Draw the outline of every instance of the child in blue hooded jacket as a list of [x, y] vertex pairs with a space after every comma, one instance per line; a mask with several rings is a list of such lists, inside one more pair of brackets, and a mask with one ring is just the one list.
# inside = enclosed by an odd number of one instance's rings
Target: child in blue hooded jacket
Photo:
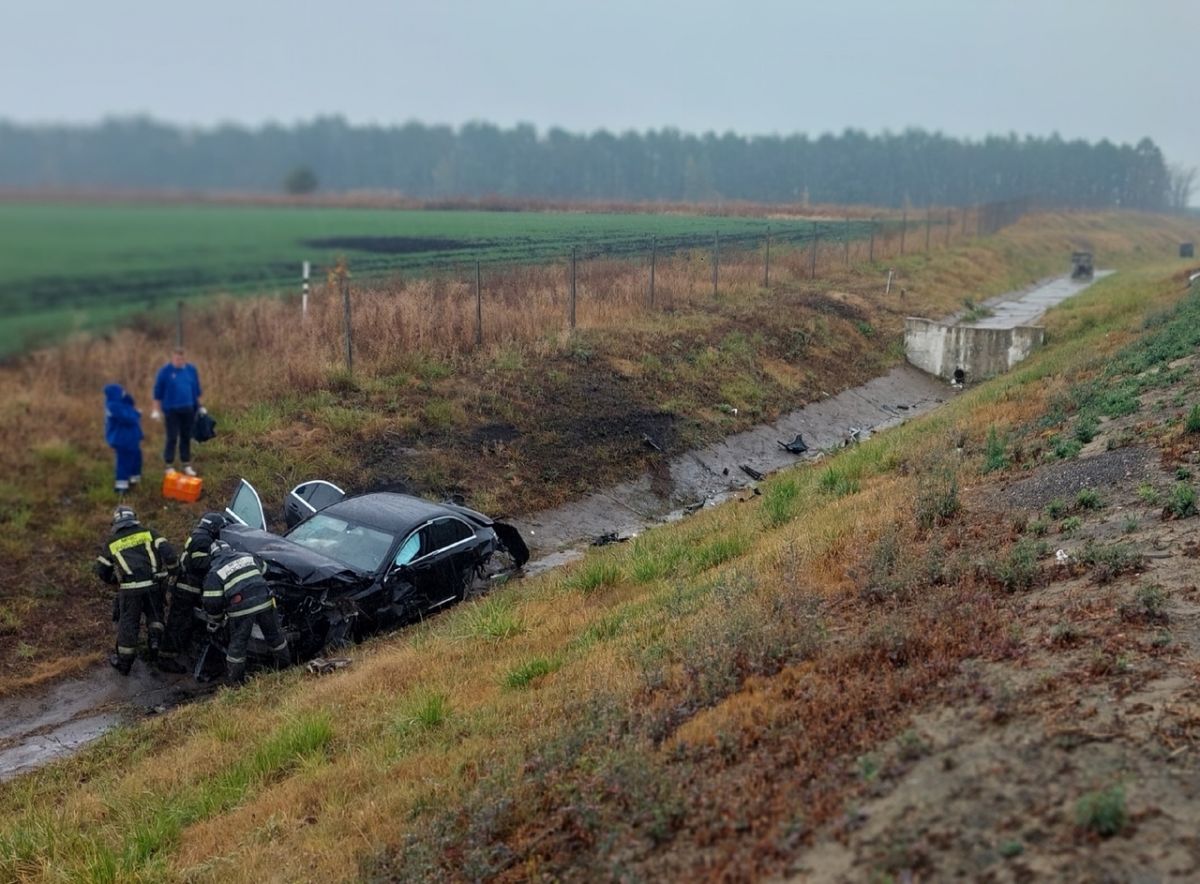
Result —
[[105, 386], [104, 391], [106, 402], [105, 436], [107, 444], [115, 450], [115, 480], [114, 489], [118, 495], [123, 495], [141, 479], [142, 459], [141, 442], [143, 438], [140, 412], [135, 406], [133, 397], [119, 384], [113, 383]]

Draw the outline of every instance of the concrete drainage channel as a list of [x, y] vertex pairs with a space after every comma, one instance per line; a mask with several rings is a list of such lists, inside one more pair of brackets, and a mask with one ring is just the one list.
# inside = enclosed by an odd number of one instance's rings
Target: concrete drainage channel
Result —
[[1044, 344], [1044, 329], [1032, 324], [1050, 308], [1088, 287], [1094, 280], [1110, 275], [1112, 271], [1100, 271], [1091, 279], [1058, 278], [1039, 284], [1017, 297], [1006, 296], [986, 302], [975, 318], [960, 316], [944, 322], [915, 317], [907, 317], [905, 325], [905, 350], [908, 361], [926, 372], [959, 384], [983, 380], [1009, 370]]
[[[647, 475], [592, 494], [580, 500], [516, 520], [535, 556], [525, 571], [534, 575], [582, 557], [584, 549], [598, 538], [623, 540], [653, 525], [677, 520], [704, 506], [712, 506], [738, 495], [764, 476], [800, 462], [811, 461], [851, 439], [859, 440], [936, 408], [956, 392], [942, 380], [906, 364], [863, 385], [806, 405], [769, 424], [735, 435], [713, 445], [675, 457], [669, 462], [669, 482], [656, 483]], [[198, 685], [188, 677], [164, 674], [139, 664], [128, 679], [120, 678], [105, 664], [32, 693], [0, 700], [0, 781], [74, 752], [121, 723], [142, 715], [155, 714], [215, 690], [214, 685]], [[1032, 323], [1048, 309], [1088, 286], [1062, 277], [988, 302], [993, 315], [971, 327], [1006, 329]], [[797, 457], [780, 446], [800, 433], [810, 449]], [[670, 488], [660, 495], [655, 487]]]
[[[945, 384], [909, 366], [899, 366], [884, 376], [803, 407], [776, 421], [733, 436], [708, 447], [677, 456], [670, 461], [670, 492], [662, 496], [654, 491], [651, 477], [646, 475], [552, 509], [515, 521], [530, 545], [535, 558], [526, 568], [527, 573], [538, 573], [583, 556], [579, 543], [597, 538], [626, 539], [654, 524], [676, 520], [701, 507], [714, 505], [732, 497], [757, 481], [753, 474], [766, 475], [795, 464], [821, 456], [822, 451], [838, 447], [852, 437], [859, 439], [937, 407], [952, 393]], [[789, 453], [779, 443], [792, 440], [799, 433], [810, 448], [800, 456]]]

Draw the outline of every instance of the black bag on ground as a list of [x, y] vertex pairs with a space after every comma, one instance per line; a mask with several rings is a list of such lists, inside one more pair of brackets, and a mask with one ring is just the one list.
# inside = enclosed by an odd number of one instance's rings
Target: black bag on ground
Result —
[[194, 440], [198, 442], [205, 442], [215, 437], [216, 433], [216, 421], [210, 414], [206, 413], [197, 415], [193, 423], [192, 435]]

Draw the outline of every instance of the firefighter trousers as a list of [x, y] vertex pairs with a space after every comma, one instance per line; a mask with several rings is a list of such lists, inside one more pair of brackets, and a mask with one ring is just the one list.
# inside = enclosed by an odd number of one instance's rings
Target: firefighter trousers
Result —
[[197, 628], [198, 621], [195, 615], [195, 609], [200, 604], [200, 594], [176, 587], [171, 590], [171, 601], [167, 616], [163, 650], [169, 653], [184, 653], [188, 651]]
[[152, 656], [156, 654], [164, 629], [162, 614], [162, 592], [155, 588], [118, 591], [118, 603], [119, 607], [117, 635], [118, 670], [127, 675], [136, 656], [141, 623], [143, 615], [147, 623], [147, 643]]
[[229, 644], [226, 652], [227, 676], [231, 682], [242, 682], [245, 678], [248, 648], [253, 627], [257, 622], [265, 642], [273, 654], [276, 668], [286, 667], [291, 661], [286, 639], [283, 635], [276, 609], [273, 605], [253, 614], [229, 617]]

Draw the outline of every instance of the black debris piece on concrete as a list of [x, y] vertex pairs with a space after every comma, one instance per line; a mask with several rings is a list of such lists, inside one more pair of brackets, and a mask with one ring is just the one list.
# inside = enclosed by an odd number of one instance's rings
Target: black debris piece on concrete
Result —
[[755, 481], [762, 481], [764, 477], [764, 474], [753, 468], [747, 465], [743, 464], [739, 466], [743, 472]]
[[801, 434], [797, 433], [794, 438], [790, 442], [777, 441], [777, 444], [783, 449], [793, 454], [801, 454], [809, 450], [809, 446], [804, 441]]

